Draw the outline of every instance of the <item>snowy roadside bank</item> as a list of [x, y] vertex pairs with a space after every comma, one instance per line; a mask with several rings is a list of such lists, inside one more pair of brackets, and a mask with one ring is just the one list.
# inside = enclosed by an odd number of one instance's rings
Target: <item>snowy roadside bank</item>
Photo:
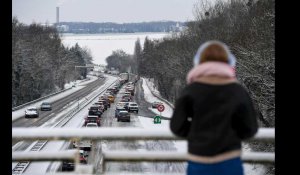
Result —
[[[152, 94], [150, 89], [149, 88], [146, 83], [146, 81], [143, 77], [142, 79], [142, 86], [144, 93], [144, 97], [147, 102], [152, 103], [156, 101], [157, 102], [161, 102], [165, 106], [165, 110], [160, 114], [163, 116], [164, 117], [171, 118], [171, 117], [173, 113], [173, 109], [170, 105], [156, 97]], [[161, 113], [157, 110], [157, 109], [149, 107], [148, 109], [155, 113], [155, 114], [159, 114]]]
[[87, 78], [82, 80], [71, 81], [71, 82], [65, 84], [64, 87], [65, 89], [68, 88], [72, 87], [73, 85], [77, 86], [75, 85], [84, 85], [94, 81], [98, 79], [97, 78], [96, 76], [87, 75]]
[[[93, 76], [89, 76], [90, 79], [85, 81], [81, 80], [78, 80], [78, 82], [77, 86], [74, 87], [65, 91], [50, 97], [29, 105], [27, 106], [22, 107], [22, 108], [12, 112], [12, 121], [13, 121], [24, 116], [24, 110], [30, 106], [34, 106], [38, 107], [43, 103], [41, 102], [46, 101], [52, 103], [69, 95], [85, 87], [84, 85], [85, 85], [94, 81], [97, 80], [97, 77]], [[69, 85], [73, 86], [70, 84], [69, 84]]]
[[144, 79], [146, 83], [146, 84], [150, 90], [153, 95], [159, 99], [163, 101], [173, 108], [174, 110], [174, 106], [173, 103], [172, 103], [167, 100], [163, 98], [158, 90], [155, 86], [153, 81], [151, 81], [151, 79], [144, 78]]

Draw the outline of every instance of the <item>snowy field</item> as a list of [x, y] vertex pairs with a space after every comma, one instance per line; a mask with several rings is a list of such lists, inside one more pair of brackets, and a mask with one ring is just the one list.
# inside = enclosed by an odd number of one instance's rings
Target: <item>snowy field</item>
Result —
[[80, 47], [86, 47], [90, 49], [93, 57], [93, 63], [98, 64], [107, 64], [105, 60], [108, 56], [112, 54], [112, 51], [120, 49], [124, 51], [129, 54], [133, 54], [134, 50], [134, 45], [137, 39], [140, 39], [141, 46], [143, 46], [144, 41], [147, 35], [149, 39], [160, 39], [169, 34], [167, 33], [118, 33], [116, 34], [64, 34], [62, 37], [62, 41], [64, 45], [69, 47], [74, 46], [77, 42]]

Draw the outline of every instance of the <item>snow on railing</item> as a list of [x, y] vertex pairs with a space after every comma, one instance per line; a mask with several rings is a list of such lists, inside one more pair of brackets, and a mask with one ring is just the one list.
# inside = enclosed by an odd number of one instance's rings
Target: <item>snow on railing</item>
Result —
[[[12, 128], [12, 140], [26, 140], [49, 139], [47, 140], [72, 139], [76, 138], [79, 139], [86, 139], [99, 140], [103, 139], [108, 140], [152, 140], [156, 139], [167, 140], [185, 140], [182, 138], [176, 137], [169, 128], [163, 129], [158, 129], [152, 130], [154, 129], [136, 128], [113, 128], [109, 127], [93, 128], [50, 128], [52, 129], [46, 128], [23, 128], [20, 127], [16, 128]], [[252, 139], [257, 140], [268, 140], [272, 141], [275, 137], [275, 128], [260, 128], [257, 133]]]
[[[147, 151], [143, 152], [129, 151], [105, 151], [103, 152], [104, 160], [107, 161], [184, 161], [188, 160], [188, 153], [184, 152], [164, 151]], [[242, 160], [246, 162], [254, 162], [258, 163], [273, 162], [275, 161], [275, 154], [273, 153], [261, 152], [250, 152], [246, 153], [242, 153]]]
[[[182, 138], [177, 137], [168, 129], [160, 129], [130, 128], [12, 128], [12, 140], [35, 140], [39, 139], [58, 140], [78, 140], [82, 139], [101, 140], [159, 140], [185, 140]], [[103, 151], [102, 153], [103, 159], [102, 170], [105, 170], [106, 161], [184, 161], [188, 160], [188, 152], [154, 151], [146, 151], [142, 152], [128, 151]], [[76, 166], [81, 167], [78, 163], [78, 150], [66, 150], [68, 151], [46, 152], [27, 153], [19, 152], [13, 152], [12, 159], [14, 161], [27, 160], [34, 161], [57, 160], [62, 160], [71, 159], [75, 160], [76, 164], [74, 173], [78, 173], [80, 170], [76, 169]], [[275, 153], [269, 152], [250, 152], [248, 153], [242, 153], [241, 157], [244, 162], [267, 163], [274, 163], [275, 159]], [[275, 138], [275, 128], [260, 128], [257, 133], [251, 140], [255, 140], [272, 142]], [[82, 172], [86, 171], [84, 169], [89, 167], [82, 167]], [[101, 171], [106, 174], [110, 174], [109, 173]], [[90, 172], [89, 169], [85, 172]]]

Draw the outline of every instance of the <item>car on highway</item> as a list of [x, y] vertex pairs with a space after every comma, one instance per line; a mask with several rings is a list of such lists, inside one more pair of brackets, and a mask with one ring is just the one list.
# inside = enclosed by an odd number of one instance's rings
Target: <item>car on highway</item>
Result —
[[84, 126], [85, 126], [89, 123], [96, 123], [99, 127], [100, 125], [100, 117], [92, 115], [88, 115], [85, 119], [85, 121]]
[[87, 123], [86, 126], [87, 127], [98, 127], [98, 124], [97, 123], [89, 122], [91, 123]]
[[109, 98], [110, 103], [114, 103], [115, 97], [112, 95], [108, 95], [108, 100]]
[[102, 110], [102, 114], [105, 110], [104, 107], [104, 104], [101, 102], [95, 102], [94, 105], [98, 106], [100, 110], [101, 112]]
[[112, 87], [115, 88], [117, 92], [120, 90], [120, 85], [117, 84]]
[[74, 171], [74, 166], [75, 168], [74, 163], [75, 162], [70, 161], [63, 161], [62, 166], [62, 171]]
[[99, 106], [95, 105], [92, 105], [88, 110], [88, 115], [95, 115], [101, 117], [102, 113], [101, 108], [100, 110]]
[[134, 85], [134, 82], [128, 82], [127, 85]]
[[84, 156], [84, 151], [83, 150], [79, 150], [80, 154], [80, 159], [79, 159], [81, 164], [87, 164], [87, 160], [85, 154]]
[[118, 116], [117, 119], [118, 123], [120, 121], [126, 121], [130, 122], [130, 113], [129, 115], [128, 111], [120, 111]]
[[[108, 99], [108, 95], [110, 94], [102, 94], [104, 95], [100, 96], [98, 101], [103, 100], [107, 102], [105, 102], [108, 108], [110, 107], [110, 100]], [[105, 104], [104, 103], [104, 105], [105, 105]]]
[[155, 101], [155, 102], [152, 103], [152, 108], [157, 108], [158, 105], [162, 105], [164, 103], [160, 102]]
[[110, 91], [106, 91], [103, 95], [103, 97], [107, 98], [109, 95], [113, 95], [115, 94]]
[[131, 101], [130, 97], [125, 97], [121, 99], [120, 102], [130, 102]]
[[134, 85], [127, 85], [125, 88], [125, 90], [132, 89], [134, 89]]
[[40, 110], [43, 111], [48, 110], [52, 110], [52, 106], [51, 103], [47, 102], [43, 102], [40, 107]]
[[81, 150], [87, 151], [91, 151], [91, 149], [92, 145], [93, 145], [91, 140], [81, 140], [79, 141], [73, 141], [73, 148], [77, 148]]
[[98, 102], [103, 103], [105, 111], [106, 110], [108, 110], [106, 109], [110, 107], [110, 103], [105, 99], [100, 99], [102, 100], [98, 100]]
[[131, 97], [131, 92], [125, 92], [124, 95], [127, 95]]
[[134, 88], [129, 88], [125, 90], [127, 91], [125, 92], [129, 92], [131, 96], [134, 96]]
[[34, 117], [35, 118], [39, 117], [39, 113], [37, 108], [35, 107], [30, 107], [26, 109], [25, 112], [25, 118], [30, 118]]
[[124, 106], [124, 107], [126, 110], [127, 111], [128, 111], [128, 107], [130, 102], [126, 102]]
[[107, 97], [103, 99], [107, 102], [108, 105], [108, 109], [109, 108], [111, 107], [111, 103], [109, 99]]
[[88, 151], [86, 151], [82, 149], [79, 150], [80, 156], [86, 157], [84, 158], [88, 157]]
[[126, 102], [128, 102], [132, 101], [132, 97], [127, 95], [125, 96], [123, 96], [122, 99], [123, 100]]
[[118, 93], [117, 92], [117, 89], [113, 87], [112, 88], [108, 88], [107, 91], [109, 91], [113, 93], [114, 94]]
[[138, 113], [139, 109], [139, 105], [138, 107], [137, 103], [133, 102], [129, 102], [127, 108], [128, 112], [134, 112]]
[[120, 111], [128, 111], [123, 107], [125, 106], [117, 106], [115, 110], [115, 117], [117, 118], [119, 115]]
[[126, 103], [129, 103], [127, 102], [118, 102], [116, 106], [117, 107], [124, 107]]

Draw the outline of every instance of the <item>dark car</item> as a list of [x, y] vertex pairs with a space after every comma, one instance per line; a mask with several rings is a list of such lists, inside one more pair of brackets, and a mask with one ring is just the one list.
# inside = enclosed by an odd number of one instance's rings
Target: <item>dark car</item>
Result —
[[123, 107], [117, 107], [115, 110], [115, 117], [118, 117], [120, 112], [121, 111], [125, 111], [127, 110]]
[[104, 99], [106, 102], [108, 106], [109, 109], [111, 106], [110, 101], [106, 96]]
[[130, 88], [126, 90], [126, 92], [130, 92], [132, 97], [133, 95], [134, 97], [134, 88]]
[[120, 111], [118, 116], [117, 119], [118, 123], [120, 121], [126, 121], [130, 122], [130, 114], [126, 111]]
[[117, 89], [115, 88], [108, 88], [107, 91], [109, 91], [113, 93], [114, 94], [118, 93], [117, 92]]
[[120, 87], [119, 85], [114, 85], [113, 88], [115, 88], [117, 92], [119, 91]]
[[80, 163], [83, 164], [87, 164], [87, 162], [86, 158], [82, 157], [80, 157]]
[[97, 123], [98, 126], [100, 126], [100, 117], [92, 115], [90, 115], [86, 117], [85, 120], [84, 126], [86, 126], [87, 123]]
[[98, 102], [103, 103], [105, 111], [106, 110], [107, 110], [108, 107], [109, 109], [110, 105], [110, 104], [107, 100], [103, 99], [102, 100], [98, 100]]
[[88, 113], [88, 115], [95, 115], [101, 117], [102, 113], [102, 112], [99, 107], [99, 106], [94, 105], [90, 107]]
[[40, 110], [43, 111], [48, 110], [52, 110], [52, 108], [51, 103], [47, 102], [43, 102], [41, 105]]
[[80, 163], [83, 164], [87, 164], [87, 160], [86, 155], [85, 155], [83, 150], [80, 150]]
[[94, 105], [98, 106], [101, 112], [103, 113], [105, 109], [104, 110], [104, 106], [102, 102], [95, 102]]
[[74, 171], [74, 162], [70, 161], [63, 161], [62, 166], [62, 171]]
[[125, 110], [129, 111], [128, 110], [128, 108], [129, 102], [126, 102], [124, 106]]
[[122, 99], [122, 101], [126, 102], [130, 102], [132, 98], [131, 97], [126, 95], [127, 96], [123, 96]]

